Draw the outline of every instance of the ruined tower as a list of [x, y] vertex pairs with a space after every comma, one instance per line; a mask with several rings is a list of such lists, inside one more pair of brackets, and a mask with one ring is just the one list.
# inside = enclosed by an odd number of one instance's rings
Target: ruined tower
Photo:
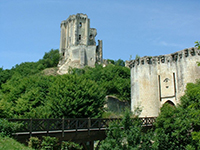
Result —
[[200, 60], [200, 51], [196, 48], [188, 48], [190, 49], [185, 49], [172, 54], [150, 57], [145, 57], [139, 58], [130, 62], [131, 74], [131, 110], [134, 111], [138, 107], [142, 109], [140, 117], [154, 117], [158, 116], [160, 109], [164, 103], [168, 103], [172, 105], [177, 105], [180, 101], [181, 96], [183, 96], [186, 89], [186, 85], [190, 82], [194, 83], [196, 79], [200, 79], [200, 68], [197, 64]]
[[68, 69], [71, 67], [72, 68], [82, 68], [87, 65], [87, 66], [94, 67], [96, 63], [102, 63], [103, 58], [102, 57], [102, 40], [98, 40], [98, 45], [96, 46], [95, 36], [97, 35], [97, 32], [95, 28], [90, 28], [90, 20], [86, 14], [78, 13], [79, 14], [68, 16], [70, 17], [66, 20], [62, 21], [61, 24], [60, 29], [61, 27], [60, 47], [59, 52], [61, 56], [61, 59], [58, 65], [59, 69], [57, 73], [62, 74], [68, 73]]

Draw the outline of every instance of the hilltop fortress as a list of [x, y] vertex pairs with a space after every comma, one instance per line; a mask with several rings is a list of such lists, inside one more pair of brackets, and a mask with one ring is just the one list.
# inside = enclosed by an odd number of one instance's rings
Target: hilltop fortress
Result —
[[[172, 54], [156, 56], [152, 57], [147, 56], [133, 60], [132, 60], [127, 63], [131, 70], [131, 110], [134, 111], [138, 106], [142, 111], [140, 117], [154, 117], [158, 116], [160, 109], [164, 103], [168, 103], [175, 106], [180, 102], [180, 98], [185, 92], [187, 83], [192, 82], [194, 83], [196, 79], [200, 79], [200, 68], [197, 64], [198, 61], [200, 61], [200, 51], [196, 48], [189, 48]], [[95, 38], [97, 34], [96, 29], [90, 27], [90, 20], [86, 14], [77, 13], [79, 14], [69, 16], [67, 20], [62, 21], [60, 27], [61, 29], [60, 46], [59, 52], [62, 58], [59, 62], [58, 67], [59, 67], [58, 74], [64, 74], [68, 73], [69, 68], [82, 68], [86, 66], [94, 67], [96, 63], [100, 64], [105, 63], [102, 56], [102, 41], [98, 39], [98, 45], [96, 46]]]
[[200, 51], [196, 48], [190, 48], [171, 54], [152, 57], [143, 57], [129, 62], [129, 66], [131, 70], [131, 110], [134, 111], [138, 107], [142, 109], [140, 117], [153, 117], [158, 116], [160, 109], [164, 103], [168, 103], [172, 105], [176, 105], [180, 102], [180, 98], [185, 92], [187, 83], [192, 82], [194, 83], [196, 79], [200, 79], [200, 68], [197, 64], [198, 61], [200, 61]]
[[59, 69], [57, 73], [62, 74], [68, 73], [69, 68], [82, 68], [87, 65], [87, 66], [94, 67], [96, 63], [102, 63], [103, 60], [102, 55], [102, 41], [98, 39], [98, 45], [96, 46], [95, 36], [97, 35], [97, 30], [93, 28], [90, 28], [90, 20], [86, 14], [78, 13], [79, 14], [68, 16], [70, 17], [66, 20], [62, 21], [61, 24], [60, 29], [61, 27], [60, 47], [59, 52], [62, 57], [58, 65]]

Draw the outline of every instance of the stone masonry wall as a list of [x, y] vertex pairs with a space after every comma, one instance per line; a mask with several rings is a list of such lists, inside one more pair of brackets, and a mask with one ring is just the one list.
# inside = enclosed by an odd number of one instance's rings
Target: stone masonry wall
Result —
[[142, 108], [141, 117], [146, 117], [158, 116], [160, 109], [164, 103], [168, 102], [172, 104], [176, 105], [180, 102], [180, 98], [184, 93], [187, 83], [192, 82], [194, 83], [196, 79], [200, 79], [200, 68], [197, 64], [198, 61], [200, 61], [200, 51], [196, 48], [190, 48], [171, 54], [152, 57], [143, 57], [136, 60], [129, 61], [129, 65], [131, 69], [131, 110], [134, 111], [136, 107]]
[[95, 38], [97, 34], [97, 32], [95, 28], [90, 28], [90, 20], [86, 14], [78, 13], [79, 14], [68, 16], [70, 17], [66, 20], [62, 21], [61, 24], [60, 29], [61, 27], [60, 47], [59, 52], [62, 58], [59, 62], [58, 66], [59, 68], [58, 72], [59, 74], [63, 74], [68, 73], [69, 68], [82, 68], [87, 65], [87, 66], [94, 67], [96, 63], [102, 63], [103, 60], [102, 55], [102, 40], [98, 40], [98, 44], [96, 47], [96, 43]]

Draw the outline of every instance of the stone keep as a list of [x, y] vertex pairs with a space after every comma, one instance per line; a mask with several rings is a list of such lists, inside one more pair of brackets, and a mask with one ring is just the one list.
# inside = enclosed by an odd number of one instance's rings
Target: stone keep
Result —
[[138, 107], [142, 109], [140, 117], [154, 117], [158, 116], [160, 109], [164, 103], [168, 103], [175, 106], [180, 102], [180, 98], [185, 92], [187, 83], [192, 82], [194, 83], [196, 80], [200, 78], [200, 68], [197, 64], [197, 62], [200, 62], [200, 51], [196, 48], [190, 48], [172, 54], [152, 57], [143, 57], [129, 62], [129, 66], [131, 69], [131, 110], [134, 111]]
[[95, 35], [96, 37], [97, 33], [96, 29], [92, 28], [90, 28], [90, 20], [86, 14], [82, 14], [78, 13], [77, 15], [70, 15], [68, 19], [61, 22], [61, 26], [60, 27], [61, 29], [60, 46], [59, 52], [61, 56], [61, 59], [58, 65], [59, 69], [57, 73], [62, 74], [68, 73], [69, 68], [82, 68], [87, 65], [87, 66], [94, 67], [96, 63], [102, 63], [102, 41], [98, 39], [98, 44], [96, 47]]

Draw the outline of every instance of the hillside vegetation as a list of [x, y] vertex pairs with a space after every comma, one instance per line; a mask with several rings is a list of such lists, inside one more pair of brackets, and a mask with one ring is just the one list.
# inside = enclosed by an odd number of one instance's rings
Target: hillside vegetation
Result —
[[[63, 75], [55, 75], [56, 65], [59, 60], [58, 50], [52, 50], [44, 55], [46, 56], [37, 62], [19, 64], [9, 70], [0, 69], [0, 149], [29, 149], [11, 139], [5, 136], [10, 136], [20, 125], [1, 118], [50, 118], [73, 117], [101, 117], [103, 111], [104, 99], [106, 95], [112, 95], [116, 96], [122, 100], [130, 101], [130, 70], [124, 67], [124, 62], [121, 60], [115, 61], [109, 60], [110, 64], [105, 67], [98, 65], [94, 68], [85, 67], [84, 69], [71, 69], [69, 74]], [[132, 149], [139, 150], [143, 149], [154, 150], [195, 150], [200, 149], [200, 80], [197, 80], [196, 83], [188, 83], [186, 88], [185, 95], [181, 97], [181, 103], [175, 107], [168, 104], [164, 104], [159, 115], [156, 120], [153, 130], [144, 131], [140, 121], [137, 116], [131, 119], [132, 114], [127, 110], [121, 122], [114, 122], [109, 125], [109, 130], [106, 131], [107, 136], [105, 140], [101, 141], [100, 150], [107, 150], [117, 149], [128, 150]], [[47, 146], [51, 145], [51, 148], [57, 144], [50, 137], [46, 137], [42, 145]], [[82, 149], [78, 144], [72, 143], [70, 146], [76, 146], [76, 149]], [[198, 41], [196, 46], [200, 48]], [[70, 143], [64, 143], [65, 146]], [[46, 142], [48, 139], [49, 143]]]
[[124, 67], [124, 62], [121, 60], [115, 61], [109, 60], [110, 64], [105, 67], [98, 65], [94, 68], [86, 67], [83, 69], [71, 69], [69, 74], [61, 75], [55, 75], [57, 65], [59, 61], [59, 51], [52, 49], [50, 52], [46, 53], [43, 58], [36, 62], [27, 62], [17, 65], [11, 69], [6, 69], [0, 68], [0, 118], [60, 118], [64, 117], [68, 118], [85, 117], [101, 117], [104, 110], [103, 107], [105, 103], [105, 95], [113, 95], [122, 100], [130, 101], [130, 69]]
[[22, 144], [21, 144], [15, 140], [11, 138], [7, 137], [1, 137], [0, 135], [0, 150], [34, 150], [31, 148], [29, 148], [25, 146]]

